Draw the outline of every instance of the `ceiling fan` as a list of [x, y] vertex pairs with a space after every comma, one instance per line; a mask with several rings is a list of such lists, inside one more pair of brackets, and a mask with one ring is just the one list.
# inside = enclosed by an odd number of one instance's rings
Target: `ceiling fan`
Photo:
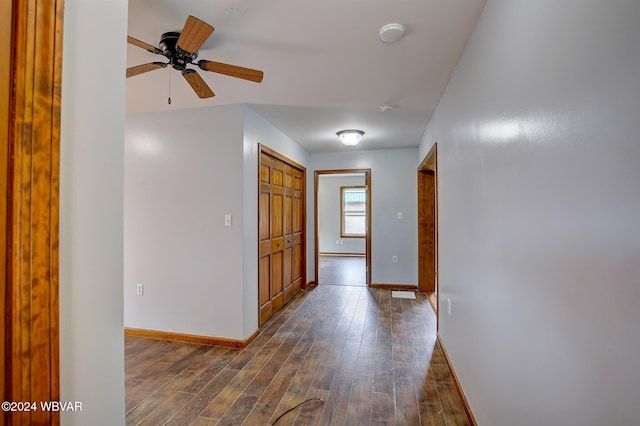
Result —
[[155, 54], [164, 56], [169, 62], [153, 62], [127, 68], [126, 73], [126, 78], [169, 66], [179, 71], [195, 92], [201, 98], [209, 98], [216, 95], [196, 70], [186, 67], [190, 64], [196, 65], [202, 70], [218, 73], [259, 83], [263, 80], [263, 71], [217, 62], [202, 59], [194, 62], [198, 56], [198, 51], [214, 30], [212, 26], [193, 16], [188, 16], [184, 26], [182, 32], [166, 32], [160, 37], [159, 48], [129, 36], [127, 42]]

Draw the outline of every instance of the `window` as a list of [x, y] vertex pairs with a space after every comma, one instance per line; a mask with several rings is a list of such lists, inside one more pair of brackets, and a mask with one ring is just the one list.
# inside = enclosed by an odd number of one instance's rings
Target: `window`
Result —
[[366, 235], [366, 186], [340, 186], [340, 192], [341, 200], [340, 204], [341, 230], [341, 237], [348, 238], [364, 238]]

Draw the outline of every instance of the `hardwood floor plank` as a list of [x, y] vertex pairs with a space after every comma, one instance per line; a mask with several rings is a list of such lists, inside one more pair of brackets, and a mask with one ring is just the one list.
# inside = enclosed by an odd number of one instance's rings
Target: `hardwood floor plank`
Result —
[[279, 348], [275, 352], [269, 361], [259, 372], [244, 392], [252, 395], [261, 396], [267, 388], [286, 360], [295, 346], [297, 342], [290, 340], [285, 340]]
[[217, 375], [199, 392], [180, 410], [177, 413], [167, 424], [179, 425], [188, 424], [201, 414], [202, 411], [218, 394], [224, 390], [229, 383], [238, 373], [236, 370], [228, 369], [224, 369]]
[[156, 410], [142, 422], [137, 424], [141, 426], [163, 425], [173, 417], [192, 397], [191, 395], [178, 392], [174, 394], [169, 398]]
[[395, 409], [395, 399], [393, 394], [378, 393], [374, 392], [372, 395], [371, 426], [378, 426], [389, 425], [395, 423], [394, 417]]
[[244, 394], [239, 396], [218, 423], [219, 426], [234, 426], [242, 424], [243, 421], [252, 410], [258, 400], [258, 396]]
[[426, 426], [446, 426], [445, 417], [436, 386], [435, 381], [426, 381], [422, 383], [418, 383], [415, 385], [416, 393], [419, 403], [419, 409], [421, 421], [421, 425]]
[[336, 327], [350, 327], [358, 298], [359, 292], [355, 291], [353, 287], [341, 287], [346, 290], [339, 296], [346, 298], [347, 301], [344, 307], [342, 314], [338, 323]]
[[279, 374], [291, 377], [295, 376], [299, 370], [301, 365], [310, 349], [313, 344], [313, 340], [311, 336], [305, 333], [305, 334], [299, 341], [279, 371]]
[[[309, 351], [300, 367], [299, 371], [293, 379], [289, 387], [283, 396], [276, 411], [282, 412], [291, 407], [303, 401], [311, 385], [313, 377], [315, 376], [317, 368], [324, 353], [326, 343], [320, 342], [316, 342]], [[283, 418], [277, 425], [289, 425], [294, 424], [295, 416], [291, 416], [286, 419]]]
[[373, 376], [357, 376], [353, 381], [346, 414], [345, 425], [351, 425], [355, 426], [368, 424], [370, 423], [372, 407], [372, 392]]
[[129, 381], [126, 386], [125, 401], [125, 410], [129, 411], [154, 392], [160, 387], [165, 385], [172, 377], [166, 374], [166, 371], [170, 365], [166, 363], [161, 363], [159, 362], [154, 365], [145, 369], [145, 375], [136, 377], [134, 381]]
[[450, 373], [448, 366], [445, 364], [430, 364], [427, 375], [427, 380], [444, 383], [453, 383], [453, 379]]
[[337, 425], [344, 424], [346, 416], [350, 394], [352, 389], [353, 378], [349, 376], [336, 376], [329, 391], [329, 395], [325, 402], [320, 424], [325, 425]]
[[228, 369], [232, 369], [240, 371], [250, 362], [259, 351], [259, 349], [247, 348], [243, 351], [236, 357], [227, 366]]
[[259, 351], [252, 359], [226, 386], [208, 405], [199, 415], [205, 417], [217, 419], [221, 419], [232, 406], [238, 397], [242, 394], [245, 389], [257, 375], [262, 368], [274, 354], [270, 351]]
[[[298, 410], [297, 416], [294, 425], [303, 426], [314, 426], [320, 424], [320, 420], [324, 409], [324, 402], [317, 400], [313, 400], [301, 406]], [[317, 398], [325, 401], [328, 396], [328, 391], [314, 389], [310, 389], [304, 399]]]
[[220, 420], [211, 419], [203, 417], [196, 417], [193, 421], [189, 423], [189, 426], [214, 426], [218, 425], [219, 421]]
[[335, 375], [338, 371], [340, 366], [340, 361], [342, 350], [346, 337], [346, 330], [342, 329], [337, 329], [337, 333], [332, 336], [332, 344], [328, 346], [313, 379], [311, 387], [317, 390], [323, 390], [328, 391], [331, 387], [332, 382]]
[[157, 408], [163, 404], [194, 378], [202, 369], [206, 368], [211, 361], [205, 358], [201, 358], [200, 360], [196, 361], [166, 384], [151, 394], [140, 403], [126, 413], [126, 422], [128, 425], [137, 424], [153, 413]]
[[125, 358], [125, 362], [138, 356], [142, 352], [149, 349], [150, 343], [145, 339], [132, 336], [125, 335], [124, 338]]
[[432, 354], [431, 364], [445, 364], [446, 366], [446, 359], [442, 350], [439, 343], [436, 341]]
[[379, 393], [394, 394], [393, 381], [393, 364], [390, 355], [383, 354], [379, 354], [375, 358], [373, 391]]
[[411, 426], [420, 424], [420, 416], [417, 398], [415, 391], [414, 383], [407, 381], [395, 381], [396, 401], [396, 411], [395, 415], [396, 425], [401, 426]]
[[259, 425], [264, 425], [271, 424], [272, 417], [282, 397], [288, 388], [292, 380], [291, 377], [276, 375], [271, 382], [269, 386], [265, 391], [245, 420], [243, 424], [248, 426]]
[[277, 425], [426, 425], [435, 426], [468, 425], [467, 418], [435, 334], [435, 316], [427, 298], [418, 293], [415, 299], [392, 299], [390, 290], [343, 286], [319, 286], [299, 293], [264, 324], [261, 334], [244, 350], [149, 339], [135, 336], [125, 336], [126, 424], [217, 425], [268, 425], [283, 412], [308, 398], [317, 397], [325, 400], [324, 404], [314, 401], [300, 407], [283, 417]]
[[365, 256], [324, 255], [318, 255], [318, 282], [324, 285], [366, 286], [366, 261]]
[[216, 357], [196, 376], [189, 382], [184, 385], [180, 390], [182, 392], [195, 394], [202, 390], [207, 383], [208, 383], [227, 366], [231, 359], [231, 357], [225, 356], [219, 356], [221, 357]]
[[447, 426], [470, 426], [469, 422], [463, 407], [458, 391], [452, 382], [442, 383], [437, 382], [436, 385], [439, 396], [442, 404], [443, 410], [446, 420]]
[[136, 356], [125, 359], [125, 369], [129, 373], [125, 375], [125, 380], [131, 380], [138, 376], [143, 375], [146, 368], [153, 366], [159, 362], [165, 356], [169, 353], [181, 347], [180, 342], [173, 342], [151, 339], [149, 339], [149, 347], [140, 352]]

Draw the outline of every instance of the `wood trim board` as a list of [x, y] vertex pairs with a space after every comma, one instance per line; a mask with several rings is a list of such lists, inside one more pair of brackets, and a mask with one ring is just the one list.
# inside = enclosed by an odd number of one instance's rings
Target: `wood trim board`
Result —
[[[340, 238], [345, 238], [362, 239], [366, 238], [366, 235], [360, 235], [348, 234], [344, 232], [345, 223], [344, 222], [344, 218], [345, 214], [344, 209], [344, 191], [350, 189], [359, 189], [364, 190], [366, 195], [365, 200], [369, 196], [369, 192], [366, 185], [356, 185], [358, 186], [350, 185], [340, 186], [339, 190], [340, 192], [340, 225], [339, 223]], [[366, 202], [365, 207], [366, 209]]]
[[125, 328], [123, 333], [127, 336], [134, 336], [157, 339], [184, 342], [208, 345], [219, 346], [242, 349], [249, 345], [260, 333], [259, 328], [246, 339], [241, 340], [199, 335], [171, 332], [131, 328]]
[[[7, 246], [11, 242], [8, 225], [12, 221], [8, 220], [9, 209], [0, 213], [0, 271], [4, 271], [0, 275], [0, 316], [4, 323], [8, 323], [7, 318], [10, 308], [7, 304], [7, 292], [9, 285], [8, 261], [7, 257], [8, 253]], [[1, 140], [10, 141], [10, 122], [12, 75], [12, 66], [1, 66], [0, 71], [0, 131], [2, 135]], [[10, 160], [9, 143], [0, 143], [0, 196], [3, 200], [1, 205], [8, 205], [10, 201], [9, 182], [9, 170]], [[0, 5], [0, 44], [6, 46], [12, 46], [12, 1], [2, 1]], [[3, 343], [2, 363], [0, 361], [0, 374], [4, 381], [4, 385], [0, 387], [0, 400], [5, 401], [10, 399], [10, 392], [6, 366], [8, 342], [6, 333], [6, 327], [2, 326], [0, 330], [0, 338]], [[8, 64], [12, 64], [12, 58], [8, 57]]]
[[319, 237], [318, 222], [319, 214], [318, 203], [319, 175], [343, 174], [360, 173], [364, 174], [365, 180], [365, 185], [367, 188], [366, 206], [367, 212], [367, 234], [365, 238], [365, 245], [366, 249], [365, 253], [366, 261], [366, 282], [367, 286], [371, 286], [371, 273], [372, 269], [371, 262], [371, 249], [372, 233], [371, 220], [372, 214], [371, 210], [372, 202], [372, 177], [370, 168], [364, 169], [346, 169], [316, 170], [314, 173], [314, 260], [314, 272], [317, 283], [318, 277]]
[[405, 284], [383, 283], [374, 283], [369, 286], [372, 288], [392, 290], [409, 291], [418, 291], [418, 287], [413, 284]]
[[460, 397], [464, 409], [468, 419], [471, 426], [477, 426], [478, 424], [472, 412], [468, 401], [453, 367], [453, 365], [449, 356], [441, 339], [438, 333], [437, 339], [449, 370], [454, 382], [456, 388]]
[[435, 305], [437, 329], [439, 327], [438, 314], [439, 301], [437, 296], [438, 292], [438, 272], [439, 268], [438, 243], [438, 183], [437, 158], [438, 144], [436, 141], [419, 166], [417, 172], [418, 190], [418, 287], [420, 292], [431, 293], [430, 302]]
[[339, 252], [320, 252], [317, 254], [321, 255], [336, 256], [348, 256], [361, 257], [366, 256], [366, 253], [359, 253]]
[[[1, 40], [8, 45], [6, 67], [0, 74], [0, 132], [6, 136], [6, 146], [0, 150], [0, 188], [6, 204], [6, 211], [2, 222], [3, 264], [2, 301], [3, 329], [3, 401], [60, 401], [59, 366], [60, 361], [59, 336], [59, 200], [63, 9], [63, 0], [34, 0], [23, 2], [14, 0], [3, 2], [0, 11]], [[3, 424], [60, 424], [59, 412], [39, 411], [2, 413]]]

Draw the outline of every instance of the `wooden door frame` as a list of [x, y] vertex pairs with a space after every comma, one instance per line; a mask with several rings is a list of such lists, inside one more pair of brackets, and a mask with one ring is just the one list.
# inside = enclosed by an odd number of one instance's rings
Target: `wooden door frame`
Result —
[[[5, 322], [1, 333], [3, 341], [2, 374], [4, 381], [2, 388], [2, 401], [55, 401], [60, 399], [59, 380], [59, 330], [58, 285], [60, 129], [62, 62], [63, 0], [9, 0], [0, 5], [0, 42], [10, 47], [6, 66], [0, 72], [0, 131], [6, 138], [0, 151], [0, 188], [6, 209], [2, 216], [0, 240], [3, 271], [2, 278], [0, 312]], [[2, 424], [60, 424], [59, 413], [38, 410], [31, 412], [2, 412]]]
[[[0, 276], [0, 316], [5, 324], [10, 325], [7, 317], [8, 309], [8, 302], [6, 297], [9, 284], [8, 255], [7, 247], [10, 241], [8, 223], [10, 223], [8, 216], [10, 210], [8, 206], [12, 203], [9, 190], [9, 161], [10, 157], [9, 150], [9, 143], [0, 143], [0, 193], [3, 198], [1, 206], [7, 206], [6, 211], [0, 212], [0, 268], [3, 272]], [[10, 140], [11, 132], [9, 115], [11, 108], [11, 94], [13, 67], [13, 60], [10, 56], [7, 66], [0, 67], [0, 127], [2, 134], [0, 141]], [[12, 2], [3, 0], [0, 4], [0, 44], [6, 46], [12, 46]], [[6, 365], [10, 364], [8, 347], [10, 346], [6, 339], [6, 326], [0, 326], [0, 337], [3, 344], [2, 359], [0, 363], [0, 374], [4, 381], [4, 385], [0, 389], [0, 400], [5, 401], [10, 397], [8, 386], [9, 381], [7, 375]], [[8, 423], [3, 416], [4, 421], [0, 423]]]
[[[434, 144], [418, 167], [417, 171], [418, 189], [418, 291], [437, 294], [438, 288], [438, 192], [437, 159], [437, 143]], [[430, 224], [433, 228], [433, 234], [423, 232], [422, 224]], [[436, 296], [434, 309], [438, 315], [438, 299]], [[434, 189], [431, 194], [427, 194], [427, 187]], [[426, 249], [428, 245], [432, 245], [432, 250]], [[433, 305], [434, 301], [430, 299]]]
[[301, 270], [301, 289], [307, 289], [306, 272], [306, 243], [307, 239], [306, 220], [306, 168], [300, 164], [294, 161], [274, 150], [258, 142], [257, 189], [257, 215], [258, 235], [257, 242], [258, 248], [257, 263], [258, 279], [256, 284], [258, 287], [258, 318], [259, 328], [262, 327], [260, 311], [260, 282], [259, 278], [260, 268], [260, 239], [259, 235], [260, 217], [260, 179], [261, 161], [262, 153], [281, 161], [290, 166], [297, 169], [302, 172], [302, 189], [301, 208], [303, 213], [301, 226], [302, 232], [302, 252], [301, 257], [302, 261]]
[[315, 238], [314, 243], [314, 271], [316, 284], [319, 283], [318, 271], [319, 251], [319, 235], [318, 218], [319, 214], [318, 205], [318, 193], [319, 179], [320, 175], [327, 175], [344, 174], [359, 173], [364, 174], [365, 180], [365, 186], [367, 187], [366, 210], [366, 221], [367, 231], [365, 239], [365, 248], [366, 270], [365, 278], [367, 287], [371, 286], [371, 215], [371, 196], [372, 192], [371, 179], [371, 168], [364, 169], [348, 169], [326, 170], [316, 170], [314, 173], [314, 234]]

